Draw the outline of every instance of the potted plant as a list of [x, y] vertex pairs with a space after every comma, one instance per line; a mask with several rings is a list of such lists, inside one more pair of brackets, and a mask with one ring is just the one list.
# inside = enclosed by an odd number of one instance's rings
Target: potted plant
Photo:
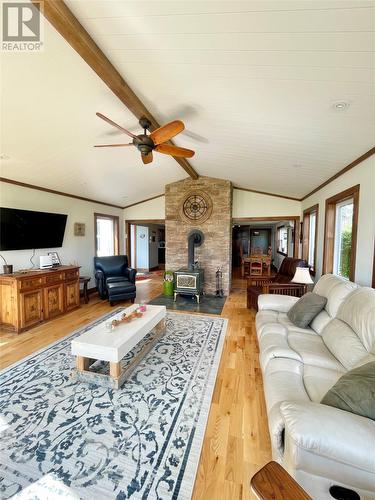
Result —
[[171, 271], [165, 271], [164, 275], [163, 286], [163, 294], [166, 296], [173, 296], [174, 289], [173, 288], [173, 272]]

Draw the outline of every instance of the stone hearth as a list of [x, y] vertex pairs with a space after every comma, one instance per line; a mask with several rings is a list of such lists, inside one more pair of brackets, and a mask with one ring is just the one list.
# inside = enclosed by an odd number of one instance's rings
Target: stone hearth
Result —
[[[200, 229], [204, 234], [204, 243], [195, 249], [195, 259], [198, 260], [205, 273], [205, 283], [204, 288], [205, 292], [211, 294], [215, 293], [216, 287], [215, 273], [219, 266], [223, 271], [223, 286], [224, 294], [228, 295], [230, 288], [231, 271], [232, 235], [232, 186], [230, 181], [206, 177], [201, 177], [197, 180], [187, 179], [167, 185], [165, 193], [166, 227], [166, 269], [174, 271], [187, 267], [188, 259], [188, 236], [192, 229]], [[195, 192], [202, 192], [208, 195], [212, 202], [212, 210], [210, 215], [204, 222], [194, 221], [189, 222], [181, 215], [181, 207], [188, 195]]]

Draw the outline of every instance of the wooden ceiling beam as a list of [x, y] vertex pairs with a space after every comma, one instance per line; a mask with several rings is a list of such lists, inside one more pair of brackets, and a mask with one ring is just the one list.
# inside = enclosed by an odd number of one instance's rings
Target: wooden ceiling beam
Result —
[[[44, 0], [42, 10], [44, 16], [73, 48], [121, 101], [139, 120], [142, 116], [148, 118], [151, 123], [151, 130], [161, 127], [157, 121], [134, 92], [80, 23], [62, 0]], [[198, 179], [198, 174], [186, 159], [174, 157], [176, 161], [186, 172], [193, 179]], [[40, 9], [40, 0], [31, 0]]]

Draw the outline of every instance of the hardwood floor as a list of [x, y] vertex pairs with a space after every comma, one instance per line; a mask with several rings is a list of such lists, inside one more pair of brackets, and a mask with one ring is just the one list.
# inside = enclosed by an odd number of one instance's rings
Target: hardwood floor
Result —
[[[245, 280], [233, 279], [232, 291], [225, 304], [221, 316], [229, 319], [227, 334], [217, 378], [193, 494], [193, 500], [213, 500], [220, 499], [231, 500], [256, 498], [251, 494], [249, 485], [252, 475], [271, 459], [270, 443], [268, 431], [261, 372], [258, 360], [258, 349], [254, 325], [254, 312], [246, 308]], [[108, 301], [101, 301], [96, 294], [90, 296], [90, 302], [79, 309], [19, 335], [0, 331], [0, 368], [4, 368], [30, 354], [63, 337], [111, 309]], [[137, 301], [147, 301], [162, 293], [162, 276], [155, 276], [149, 281], [137, 282]]]

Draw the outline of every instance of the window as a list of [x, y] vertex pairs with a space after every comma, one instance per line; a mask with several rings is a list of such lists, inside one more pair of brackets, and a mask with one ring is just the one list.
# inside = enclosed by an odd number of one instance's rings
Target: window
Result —
[[302, 258], [305, 259], [310, 267], [312, 274], [314, 274], [316, 270], [316, 263], [317, 241], [317, 235], [318, 213], [319, 205], [314, 205], [316, 206], [311, 207], [303, 212], [302, 249]]
[[94, 214], [95, 226], [95, 234], [96, 256], [104, 256], [119, 255], [119, 218], [120, 217], [102, 214]]
[[324, 252], [323, 273], [332, 273], [354, 281], [355, 277], [355, 261], [359, 195], [359, 185], [357, 185], [326, 200], [326, 213], [325, 236]]
[[336, 205], [335, 230], [334, 254], [333, 273], [349, 279], [350, 271], [350, 263], [352, 239], [353, 198], [349, 199], [341, 202]]
[[277, 228], [277, 252], [280, 254], [287, 256], [288, 255], [289, 241], [288, 234], [288, 229], [286, 226], [282, 226]]

